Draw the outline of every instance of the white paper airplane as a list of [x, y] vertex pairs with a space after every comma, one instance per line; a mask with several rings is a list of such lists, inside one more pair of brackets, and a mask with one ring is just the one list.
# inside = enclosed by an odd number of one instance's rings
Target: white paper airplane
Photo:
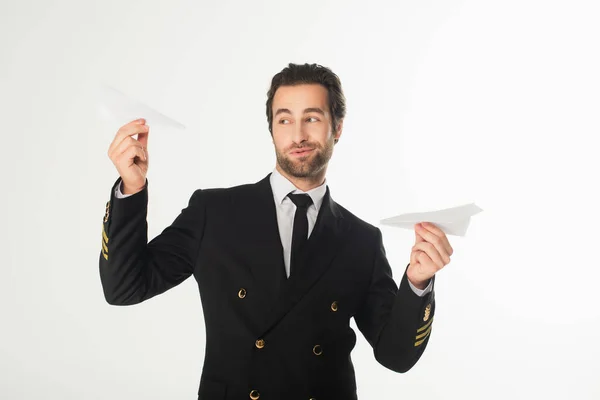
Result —
[[414, 230], [414, 225], [421, 222], [431, 222], [441, 229], [448, 235], [465, 236], [468, 227], [470, 222], [470, 218], [483, 210], [473, 203], [435, 211], [414, 213], [408, 213], [381, 220], [381, 224], [391, 226], [404, 228]]
[[131, 97], [106, 84], [101, 84], [99, 92], [99, 97], [98, 112], [104, 118], [111, 119], [121, 125], [124, 125], [138, 118], [144, 118], [150, 127], [157, 125], [170, 128], [185, 129], [185, 126]]

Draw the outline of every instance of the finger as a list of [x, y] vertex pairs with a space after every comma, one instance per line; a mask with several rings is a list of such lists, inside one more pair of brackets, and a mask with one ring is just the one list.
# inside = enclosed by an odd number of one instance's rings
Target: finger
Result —
[[111, 159], [118, 157], [125, 149], [127, 147], [131, 145], [131, 140], [136, 140], [133, 138], [134, 132], [132, 132], [132, 135], [127, 135], [123, 133], [125, 128], [122, 127], [116, 134], [114, 139], [109, 147], [108, 154]]
[[420, 250], [426, 254], [433, 262], [437, 267], [439, 269], [443, 268], [447, 263], [443, 260], [442, 256], [436, 248], [431, 243], [425, 242], [423, 243], [419, 243], [414, 246], [415, 250]]
[[431, 232], [440, 238], [442, 241], [443, 246], [446, 248], [446, 252], [450, 255], [454, 254], [453, 253], [453, 250], [445, 233], [438, 227], [434, 224], [429, 222], [422, 222], [421, 225], [427, 230]]
[[425, 251], [417, 250], [417, 260], [418, 264], [421, 268], [419, 269], [423, 272], [429, 271], [434, 273], [442, 268], [440, 265], [435, 262], [435, 259], [432, 259]]
[[132, 137], [141, 134], [149, 132], [149, 126], [145, 124], [132, 124], [130, 123], [120, 128], [116, 135], [114, 142], [120, 142], [124, 140], [128, 137]]
[[419, 224], [417, 224], [414, 226], [415, 232], [415, 243], [423, 242], [425, 241], [423, 237], [419, 234]]
[[446, 235], [439, 227], [432, 223], [428, 222], [423, 222], [422, 221], [421, 226], [430, 232], [434, 234], [440, 238], [442, 242], [448, 253], [451, 253], [451, 246]]
[[121, 142], [127, 138], [141, 133], [146, 133], [149, 131], [149, 127], [140, 121], [146, 121], [144, 120], [137, 120], [129, 123], [121, 127], [117, 132], [114, 139], [109, 148], [108, 152], [110, 156], [114, 150], [118, 147]]
[[116, 161], [116, 159], [120, 159], [120, 156], [127, 151], [128, 151], [130, 147], [136, 147], [142, 149], [142, 147], [140, 143], [135, 139], [131, 137], [126, 137], [118, 146], [114, 151], [113, 153], [113, 157]]
[[427, 229], [426, 228], [418, 227], [418, 233], [429, 243], [433, 244], [438, 251], [442, 256], [446, 264], [450, 262], [449, 254], [443, 239], [438, 236]]
[[130, 165], [135, 163], [135, 159], [136, 157], [143, 162], [145, 162], [146, 161], [144, 152], [143, 151], [140, 147], [135, 146], [131, 146], [124, 152], [119, 156], [120, 159], [124, 158], [131, 161], [130, 162], [129, 166]]
[[425, 252], [419, 251], [418, 254], [417, 259], [423, 273], [428, 270], [434, 272], [439, 270], [438, 266], [437, 266]]

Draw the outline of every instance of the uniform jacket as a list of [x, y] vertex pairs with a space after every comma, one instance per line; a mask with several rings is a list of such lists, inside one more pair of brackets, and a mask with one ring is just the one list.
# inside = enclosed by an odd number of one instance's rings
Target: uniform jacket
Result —
[[351, 354], [356, 342], [356, 334], [350, 326], [351, 317], [372, 347], [376, 360], [386, 368], [401, 373], [408, 371], [419, 360], [430, 338], [435, 308], [434, 290], [421, 298], [409, 287], [405, 268], [399, 287], [395, 282], [387, 260], [380, 230], [357, 217], [332, 200], [328, 187], [314, 227], [307, 242], [301, 265], [290, 278], [286, 278], [283, 255], [269, 175], [258, 182], [227, 188], [198, 189], [172, 224], [148, 243], [147, 236], [148, 181], [143, 190], [126, 198], [116, 198], [114, 192], [119, 180], [113, 185], [102, 225], [102, 247], [99, 257], [99, 271], [105, 299], [110, 305], [131, 305], [143, 302], [176, 286], [193, 275], [198, 285], [205, 321], [206, 337], [205, 358], [198, 391], [198, 400], [357, 399], [355, 375]]

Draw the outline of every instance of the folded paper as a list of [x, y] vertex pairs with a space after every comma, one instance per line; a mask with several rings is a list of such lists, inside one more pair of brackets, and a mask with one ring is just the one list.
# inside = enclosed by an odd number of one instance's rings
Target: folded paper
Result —
[[101, 117], [115, 121], [120, 125], [124, 125], [138, 118], [144, 118], [149, 126], [153, 127], [157, 125], [169, 128], [181, 129], [185, 129], [184, 125], [170, 118], [139, 101], [106, 84], [100, 84], [98, 110]]
[[426, 212], [408, 213], [380, 220], [381, 224], [391, 226], [409, 229], [413, 230], [415, 224], [422, 222], [428, 222], [432, 223], [438, 227], [448, 235], [465, 236], [468, 227], [470, 222], [470, 218], [483, 210], [473, 203], [460, 206], [434, 211]]

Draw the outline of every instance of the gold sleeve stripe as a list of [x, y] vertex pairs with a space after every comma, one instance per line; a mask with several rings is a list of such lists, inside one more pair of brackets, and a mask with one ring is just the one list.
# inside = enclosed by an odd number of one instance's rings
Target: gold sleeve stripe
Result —
[[107, 261], [108, 259], [108, 255], [103, 251], [102, 250], [102, 254]]
[[108, 253], [108, 249], [105, 243], [103, 241], [102, 243], [102, 247], [104, 252]]
[[427, 336], [431, 331], [431, 325], [425, 332], [416, 336], [415, 339], [417, 340]]
[[429, 322], [425, 325], [421, 327], [418, 330], [417, 328], [417, 333], [418, 333], [425, 330], [430, 326], [433, 321], [433, 317], [432, 317]]
[[108, 243], [108, 239], [109, 240], [106, 234], [104, 229], [104, 225], [102, 225], [102, 235], [105, 242]]
[[432, 330], [428, 330], [427, 334], [422, 340], [415, 342], [415, 345], [414, 346], [416, 347], [422, 344], [426, 339], [429, 335], [431, 331]]

